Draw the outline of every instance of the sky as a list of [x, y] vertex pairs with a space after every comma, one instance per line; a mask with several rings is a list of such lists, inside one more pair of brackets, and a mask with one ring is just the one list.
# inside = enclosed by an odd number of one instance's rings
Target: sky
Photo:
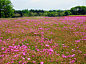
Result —
[[11, 0], [11, 2], [14, 7], [12, 7], [16, 10], [22, 10], [26, 9], [30, 10], [31, 9], [44, 10], [68, 10], [72, 8], [73, 7], [78, 6], [82, 6], [82, 5], [86, 6], [86, 0]]

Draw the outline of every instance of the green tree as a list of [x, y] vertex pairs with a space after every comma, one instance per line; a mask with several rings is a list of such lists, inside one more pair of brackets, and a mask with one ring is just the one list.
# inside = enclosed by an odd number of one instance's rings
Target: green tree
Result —
[[63, 12], [61, 10], [57, 10], [58, 14], [58, 16], [61, 16], [61, 12]]
[[13, 6], [10, 0], [0, 0], [0, 18], [3, 17], [5, 18], [12, 17], [14, 13]]
[[29, 13], [28, 9], [24, 9], [26, 10], [22, 10], [22, 15], [27, 17], [28, 15], [29, 17]]
[[77, 7], [72, 7], [70, 10], [73, 15], [82, 15], [86, 14], [86, 6], [75, 6]]
[[64, 12], [64, 16], [71, 15], [71, 14], [70, 10], [65, 10]]

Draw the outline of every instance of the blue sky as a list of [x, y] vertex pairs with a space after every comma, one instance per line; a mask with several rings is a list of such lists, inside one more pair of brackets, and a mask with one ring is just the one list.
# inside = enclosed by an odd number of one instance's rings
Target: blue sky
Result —
[[11, 0], [12, 3], [14, 7], [13, 8], [17, 10], [21, 10], [26, 9], [30, 10], [31, 9], [36, 9], [40, 10], [38, 9], [43, 10], [60, 10], [58, 9], [63, 10], [67, 10], [71, 8], [72, 7], [76, 6], [80, 6], [85, 5], [86, 7], [86, 0]]

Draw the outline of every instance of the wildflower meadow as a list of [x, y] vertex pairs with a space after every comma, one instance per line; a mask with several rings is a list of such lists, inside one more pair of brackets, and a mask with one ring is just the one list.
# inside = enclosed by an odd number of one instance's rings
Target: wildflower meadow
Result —
[[25, 18], [25, 19], [23, 18], [11, 20], [6, 19], [4, 20], [0, 20], [0, 64], [86, 64], [86, 16], [77, 16], [79, 17], [73, 16], [65, 16], [63, 17], [47, 17]]

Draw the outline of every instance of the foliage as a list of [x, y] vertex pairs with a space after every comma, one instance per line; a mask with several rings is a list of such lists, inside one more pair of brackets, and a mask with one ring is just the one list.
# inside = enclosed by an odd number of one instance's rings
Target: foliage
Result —
[[0, 19], [2, 17], [6, 18], [11, 17], [13, 16], [14, 12], [12, 4], [10, 0], [0, 0]]
[[73, 15], [85, 15], [86, 13], [86, 6], [75, 6], [77, 7], [73, 7], [69, 10], [71, 11]]

